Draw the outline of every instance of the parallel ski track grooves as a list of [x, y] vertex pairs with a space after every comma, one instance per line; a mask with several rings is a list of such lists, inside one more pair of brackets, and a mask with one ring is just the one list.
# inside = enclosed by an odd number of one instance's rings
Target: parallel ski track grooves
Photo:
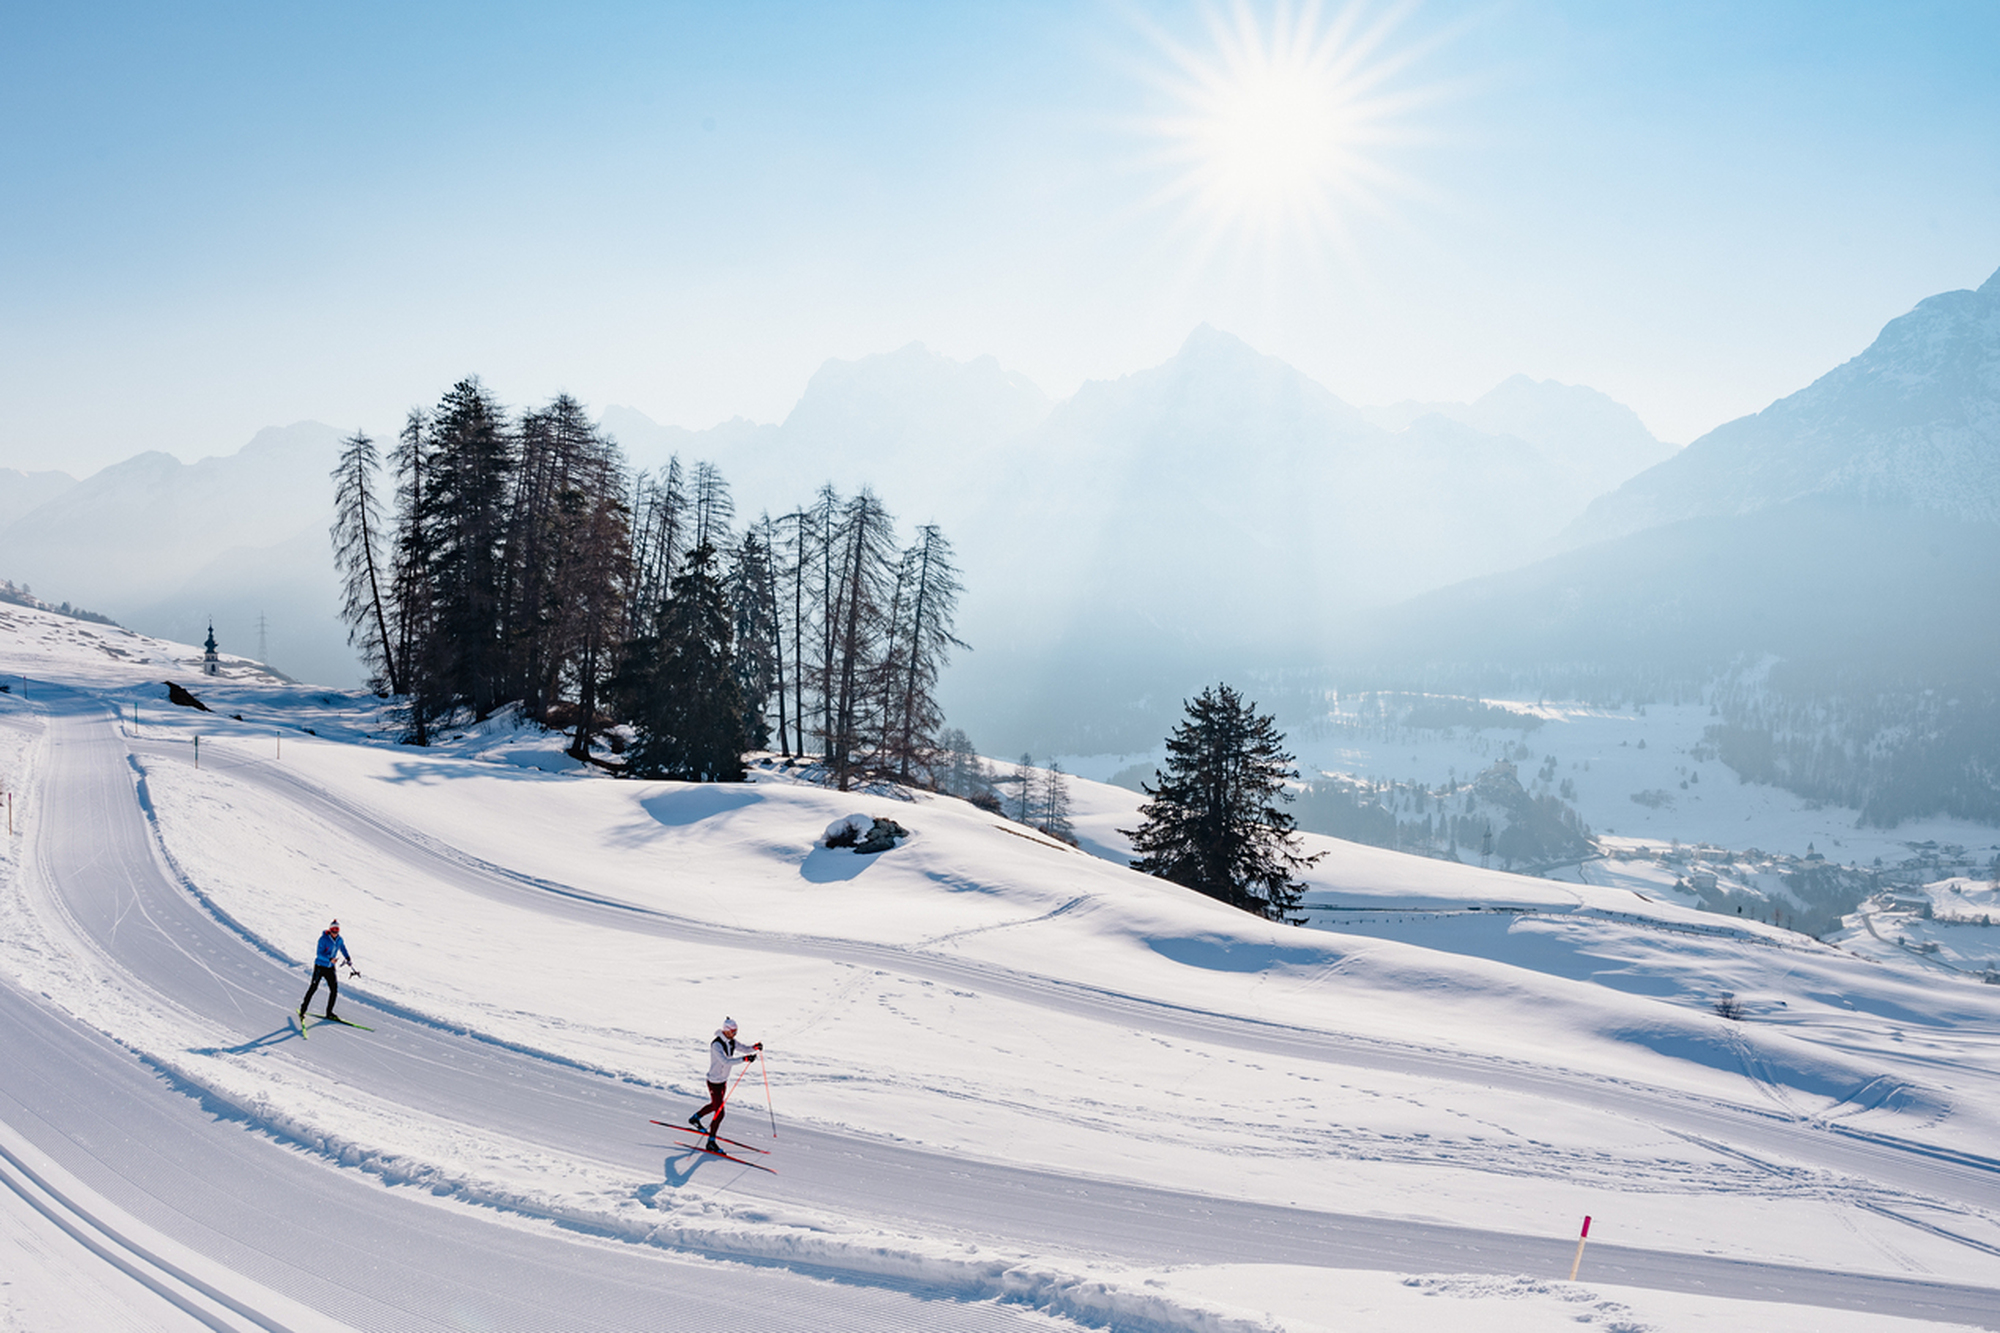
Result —
[[[692, 1248], [677, 1250], [627, 1243], [589, 1224], [530, 1210], [441, 1209], [408, 1192], [383, 1190], [357, 1172], [333, 1171], [312, 1145], [291, 1143], [229, 1102], [195, 1086], [0, 979], [0, 1105], [10, 1126], [117, 1206], [266, 1286], [372, 1331], [476, 1326], [518, 1330], [700, 1328], [736, 1333], [1047, 1328], [1049, 1322], [1016, 1306], [965, 1300], [959, 1290], [888, 1274]], [[156, 860], [157, 838], [107, 764], [69, 757], [42, 774], [43, 810], [60, 810], [37, 837], [38, 871], [82, 940], [115, 963], [184, 959], [221, 989], [208, 991], [209, 1016], [269, 1013], [273, 960], [259, 960]], [[756, 1302], [747, 1304], [702, 1258], [728, 1258], [765, 1268]], [[63, 720], [80, 727], [111, 718], [93, 698], [70, 690]], [[158, 911], [145, 931], [118, 930], [118, 923], [152, 896]], [[192, 931], [201, 951], [228, 950], [222, 972], [204, 967], [181, 941]], [[569, 1244], [520, 1227], [521, 1221], [552, 1222], [571, 1236]], [[329, 1052], [373, 1052], [372, 1042], [330, 1044]], [[541, 1070], [546, 1063], [505, 1051], [500, 1058]], [[81, 748], [116, 739], [107, 724]], [[435, 1032], [426, 1041], [442, 1050], [453, 1035]], [[600, 1088], [574, 1090], [579, 1108]], [[256, 1134], [217, 1133], [218, 1124]]]
[[[1232, 1016], [890, 947], [806, 936], [769, 935], [708, 925], [493, 866], [384, 817], [262, 763], [239, 765], [239, 775], [287, 789], [289, 799], [322, 808], [381, 837], [393, 837], [449, 872], [462, 886], [531, 903], [555, 897], [634, 928], [757, 949], [827, 957], [851, 964], [864, 956], [905, 974], [932, 975], [1040, 1000], [1086, 1001], [1104, 1013], [1145, 1015], [1145, 1027], [1172, 1028], [1299, 1056], [1301, 1043], [1320, 1046], [1319, 1057], [1436, 1074], [1435, 1058], [1473, 1063], [1457, 1052], [1429, 1052]], [[1701, 1290], [1707, 1285], [1699, 1273], [1726, 1274], [1765, 1298], [1868, 1310], [1925, 1307], [2000, 1330], [2000, 1292], [1952, 1283], [1932, 1283], [1599, 1245], [1592, 1253], [1623, 1282], [1672, 1290]], [[1295, 1261], [1397, 1270], [1440, 1263], [1466, 1272], [1554, 1271], [1567, 1256], [1567, 1243], [1463, 1228], [1359, 1218], [1273, 1206], [1260, 1213], [1314, 1220], [1323, 1240], [1339, 1234], [1344, 1248]], [[1138, 1210], [1154, 1223], [1167, 1223], [1155, 1206], [1235, 1215], [1231, 1202], [1132, 1185], [989, 1166], [990, 1187], [1009, 1191], [1037, 1188], [1080, 1199], [1092, 1196], [1121, 1215]], [[1783, 1117], [1664, 1093], [1704, 1117], [1789, 1127]], [[1487, 1060], [1477, 1077], [1525, 1082], [1544, 1093], [1563, 1090], [1563, 1081]], [[1569, 1082], [1623, 1093], [1654, 1107], [1651, 1090], [1580, 1074]], [[820, 1133], [811, 1136], [837, 1148], [843, 1136]], [[1264, 1254], [1265, 1261], [1280, 1262], [1281, 1243]], [[868, 1143], [864, 1136], [846, 1136], [857, 1150]], [[932, 1157], [915, 1150], [902, 1150], [900, 1158]], [[554, 1056], [552, 1064], [576, 1069], [573, 1063]]]
[[[25, 1162], [4, 1142], [0, 1142], [0, 1182], [39, 1214], [102, 1259], [209, 1328], [225, 1333], [240, 1333], [245, 1323], [276, 1333], [290, 1333], [289, 1326], [267, 1316], [153, 1252], [79, 1202]], [[226, 1318], [223, 1312], [238, 1314], [242, 1322]]]
[[[537, 892], [614, 912], [629, 926], [640, 923], [666, 933], [764, 952], [781, 952], [848, 962], [862, 955], [901, 972], [962, 984], [976, 983], [1030, 1001], [1056, 995], [1070, 1003], [1083, 1002], [1126, 1021], [1140, 1015], [1140, 1025], [1178, 1028], [1186, 1035], [1252, 1045], [1268, 1053], [1292, 1056], [1311, 1053], [1332, 1062], [1431, 1073], [1440, 1058], [1477, 1071], [1479, 1077], [1555, 1098], [1577, 1085], [1637, 1103], [1650, 1115], [1669, 1102], [1708, 1121], [1742, 1119], [1771, 1126], [1797, 1126], [1798, 1119], [1777, 1110], [1720, 1102], [1685, 1092], [1483, 1054], [1384, 1041], [1234, 1015], [977, 962], [866, 941], [719, 926], [587, 891], [488, 862], [379, 812], [358, 805], [267, 763], [251, 760], [238, 770], [271, 787], [284, 786], [311, 802], [389, 834], [454, 869], [489, 881], [492, 889], [508, 886], [525, 891], [529, 904]], [[1882, 1154], [1915, 1157], [1994, 1178], [1986, 1203], [2000, 1208], [2000, 1158], [1934, 1145], [1835, 1123], [1817, 1122], [1814, 1129], [1851, 1141], [1872, 1159]], [[1958, 1180], [1956, 1173], [1939, 1173], [1940, 1185]]]

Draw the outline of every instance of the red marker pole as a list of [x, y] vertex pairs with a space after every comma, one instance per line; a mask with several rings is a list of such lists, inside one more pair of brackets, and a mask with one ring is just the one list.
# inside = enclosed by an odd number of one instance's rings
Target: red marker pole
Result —
[[1586, 1215], [1583, 1221], [1581, 1234], [1569, 1278], [1572, 1283], [1576, 1280], [1585, 1246], [1588, 1236], [1592, 1217]]

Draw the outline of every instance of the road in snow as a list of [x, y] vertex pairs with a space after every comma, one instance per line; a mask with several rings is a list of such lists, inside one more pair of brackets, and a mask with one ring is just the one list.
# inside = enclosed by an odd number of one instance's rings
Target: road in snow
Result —
[[[140, 1037], [123, 1046], [13, 985], [0, 985], [0, 1117], [20, 1147], [6, 1180], [28, 1198], [27, 1152], [74, 1184], [69, 1219], [181, 1318], [215, 1327], [310, 1327], [315, 1314], [361, 1328], [899, 1328], [1047, 1327], [1065, 1315], [1121, 1327], [1230, 1326], [1196, 1306], [1093, 1289], [1087, 1270], [1233, 1262], [1376, 1270], [1502, 1274], [1566, 1272], [1572, 1241], [1383, 1216], [1379, 1198], [1353, 1211], [1234, 1198], [1221, 1190], [1159, 1189], [1105, 1172], [1060, 1171], [928, 1150], [883, 1134], [783, 1122], [775, 1177], [687, 1153], [647, 1118], [678, 1119], [692, 1104], [662, 1087], [455, 1027], [393, 1002], [382, 1011], [360, 987], [342, 1007], [377, 1032], [326, 1030], [300, 1041], [285, 1021], [303, 980], [192, 892], [155, 842], [125, 738], [90, 693], [43, 689], [35, 703], [46, 724], [30, 876], [61, 930], [109, 965], [110, 985], [159, 1009], [170, 1029], [201, 1035], [185, 1055], [280, 1058], [325, 1084], [364, 1090], [386, 1115], [549, 1156], [570, 1172], [616, 1179], [651, 1171], [656, 1181], [636, 1192], [648, 1224], [606, 1224], [606, 1211], [549, 1206], [544, 1195], [483, 1193], [357, 1143], [328, 1139], [294, 1108], [239, 1104]], [[1639, 1119], [1746, 1160], [1881, 1185], [1991, 1214], [2000, 1213], [1997, 1163], [1876, 1132], [1792, 1119], [1599, 1075], [1265, 1022], [959, 956], [867, 940], [722, 928], [484, 862], [275, 765], [246, 764], [218, 746], [204, 759], [232, 763], [231, 779], [280, 796], [386, 855], [486, 900], [597, 930], [829, 961], [1000, 995], [1042, 1011], [1052, 1029], [1083, 1019], [1340, 1070], [1363, 1067], [1501, 1088]], [[1623, 1285], [2000, 1326], [2000, 1289], [1602, 1244], [1592, 1249], [1588, 1274]], [[789, 1255], [760, 1233], [676, 1225], [681, 1198], [704, 1194], [783, 1219], [829, 1217], [962, 1247], [962, 1263], [870, 1261], [865, 1243], [806, 1245]], [[186, 760], [141, 743], [138, 768]], [[731, 1115], [738, 1131], [759, 1125], [754, 1102]], [[162, 1259], [161, 1235], [195, 1256]], [[1057, 1254], [1069, 1266], [1017, 1262]], [[1860, 1207], [1888, 1207], [1857, 1189]]]

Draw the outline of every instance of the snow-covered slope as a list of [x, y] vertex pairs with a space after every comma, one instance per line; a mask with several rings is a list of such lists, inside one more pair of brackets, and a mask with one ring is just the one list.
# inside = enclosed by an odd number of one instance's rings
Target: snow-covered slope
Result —
[[[776, 761], [739, 787], [628, 783], [540, 768], [534, 734], [486, 731], [430, 753], [371, 742], [373, 702], [233, 675], [189, 681], [211, 712], [166, 706], [158, 680], [193, 651], [25, 611], [0, 628], [0, 779], [19, 799], [0, 879], [0, 1118], [79, 1217], [132, 1253], [158, 1233], [244, 1283], [233, 1297], [286, 1326], [278, 1301], [361, 1326], [657, 1327], [661, 1301], [712, 1327], [1502, 1328], [1584, 1319], [1603, 1327], [1896, 1328], [1883, 1314], [1994, 1327], [2000, 1164], [1991, 1160], [2000, 988], [1919, 980], [1768, 928], [1731, 926], [1618, 889], [1565, 886], [1327, 842], [1311, 885], [1334, 930], [1266, 924], [1118, 865], [1132, 794], [1079, 782], [1079, 851], [947, 798], [835, 793], [797, 781]], [[725, 1131], [769, 1156], [694, 1157], [669, 1129], [700, 1102], [704, 1041], [726, 1012], [768, 1051], [738, 1087]], [[360, 966], [339, 1007], [374, 1030], [289, 1026], [315, 933], [337, 915]], [[874, 858], [817, 845], [832, 819], [891, 813], [912, 837]], [[1582, 1286], [1564, 1283], [1582, 1214], [1596, 1218]], [[0, 1242], [54, 1246], [13, 1203]], [[68, 1290], [38, 1283], [28, 1297], [80, 1319]], [[1718, 985], [1745, 999], [1744, 1022], [1712, 1012]]]

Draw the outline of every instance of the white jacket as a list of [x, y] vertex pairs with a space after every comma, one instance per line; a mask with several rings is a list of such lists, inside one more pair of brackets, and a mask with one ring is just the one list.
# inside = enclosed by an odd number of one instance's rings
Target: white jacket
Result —
[[710, 1064], [707, 1078], [710, 1083], [723, 1083], [728, 1081], [733, 1063], [739, 1060], [748, 1060], [754, 1057], [755, 1052], [738, 1055], [736, 1040], [719, 1029], [710, 1045]]

